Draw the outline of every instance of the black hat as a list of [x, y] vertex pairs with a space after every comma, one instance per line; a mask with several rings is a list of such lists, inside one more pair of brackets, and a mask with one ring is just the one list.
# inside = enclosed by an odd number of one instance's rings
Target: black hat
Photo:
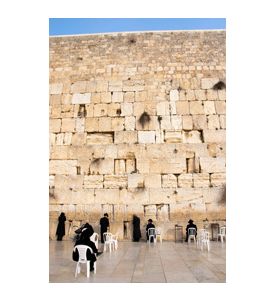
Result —
[[153, 222], [152, 219], [148, 219], [148, 222]]
[[106, 213], [105, 212], [104, 216], [108, 217], [108, 214]]
[[189, 223], [193, 223], [193, 220], [191, 219], [187, 222]]

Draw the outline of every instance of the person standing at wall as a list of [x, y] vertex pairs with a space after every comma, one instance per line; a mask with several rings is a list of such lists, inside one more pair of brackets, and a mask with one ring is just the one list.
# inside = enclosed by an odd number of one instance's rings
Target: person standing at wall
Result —
[[100, 219], [101, 235], [101, 243], [104, 243], [103, 233], [107, 232], [109, 227], [109, 223], [108, 214], [106, 213], [103, 215], [105, 216]]
[[58, 241], [62, 241], [62, 239], [65, 234], [65, 225], [66, 217], [64, 213], [62, 211], [58, 219], [58, 224], [56, 232], [57, 238]]
[[134, 242], [138, 242], [141, 237], [140, 222], [140, 218], [135, 215], [133, 215], [133, 240]]

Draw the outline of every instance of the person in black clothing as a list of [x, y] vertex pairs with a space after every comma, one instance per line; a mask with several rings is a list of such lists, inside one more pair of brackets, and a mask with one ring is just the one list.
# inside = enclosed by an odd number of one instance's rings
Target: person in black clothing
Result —
[[103, 215], [105, 216], [100, 219], [101, 233], [101, 243], [104, 243], [103, 233], [107, 232], [107, 231], [109, 227], [109, 223], [108, 214], [106, 213]]
[[[151, 228], [155, 228], [155, 224], [154, 226], [152, 219], [150, 219], [149, 218], [148, 223], [146, 227], [146, 232], [147, 240], [149, 240], [148, 229]], [[153, 240], [149, 241], [152, 242], [152, 241]]]
[[134, 242], [138, 242], [141, 237], [140, 222], [140, 218], [135, 215], [133, 215], [133, 240]]
[[[92, 234], [90, 228], [91, 230], [92, 226], [86, 226], [88, 223], [85, 224], [86, 227], [83, 228], [81, 233], [79, 239], [76, 241], [74, 246], [79, 245], [84, 245], [88, 246], [92, 249], [93, 253], [88, 249], [87, 252], [87, 260], [91, 261], [90, 262], [90, 271], [93, 271], [94, 269], [94, 263], [97, 259], [96, 260], [96, 255], [98, 252], [98, 251], [94, 243], [94, 242], [91, 241], [90, 238]], [[74, 261], [78, 261], [79, 257], [79, 254], [77, 248], [76, 251], [73, 251], [73, 259]]]
[[188, 229], [191, 228], [195, 228], [196, 230], [196, 237], [197, 235], [197, 226], [192, 222], [194, 221], [190, 219], [188, 222], [188, 225], [186, 227], [186, 238], [185, 242], [188, 242]]
[[64, 213], [62, 211], [58, 219], [58, 224], [56, 232], [57, 238], [58, 241], [62, 241], [62, 239], [65, 234], [65, 225], [66, 217]]

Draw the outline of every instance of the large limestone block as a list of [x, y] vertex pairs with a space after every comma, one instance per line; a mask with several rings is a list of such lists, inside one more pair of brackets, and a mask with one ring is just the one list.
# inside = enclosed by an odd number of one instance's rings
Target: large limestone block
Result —
[[148, 203], [153, 204], [165, 204], [163, 203], [169, 204], [175, 202], [176, 197], [175, 190], [174, 188], [151, 188], [149, 191], [150, 202]]
[[123, 92], [112, 92], [111, 99], [111, 101], [115, 103], [119, 103], [123, 102]]
[[204, 111], [206, 115], [216, 114], [215, 105], [214, 101], [205, 101], [204, 104]]
[[94, 117], [100, 117], [107, 116], [108, 110], [108, 104], [103, 103], [101, 104], [95, 104], [94, 107]]
[[225, 172], [226, 161], [224, 157], [219, 157], [215, 158], [209, 157], [200, 157], [200, 162], [201, 170], [202, 172], [211, 173]]
[[58, 106], [54, 105], [56, 106], [51, 106], [50, 113], [50, 117], [53, 119], [57, 118], [61, 118], [62, 117], [61, 112], [61, 107], [59, 104]]
[[165, 131], [164, 139], [166, 143], [181, 143], [182, 141], [182, 132], [180, 131]]
[[158, 116], [159, 115], [163, 116], [165, 115], [169, 115], [170, 111], [169, 106], [169, 102], [163, 101], [162, 102], [158, 102], [156, 106], [156, 111]]
[[178, 176], [178, 187], [181, 188], [189, 188], [193, 187], [193, 174], [187, 174], [183, 173]]
[[163, 173], [170, 174], [168, 173], [179, 174], [185, 172], [186, 172], [186, 161], [185, 159], [177, 158], [173, 158], [167, 157], [168, 158], [160, 163], [159, 159], [151, 159], [149, 169], [150, 167], [150, 173], [158, 174]]
[[[119, 203], [119, 189], [95, 189], [94, 195], [95, 193], [95, 203], [98, 203], [106, 205], [108, 203]], [[109, 211], [105, 211], [107, 210], [103, 207], [103, 211], [109, 213]]]
[[113, 142], [113, 134], [111, 133], [87, 133], [87, 142], [86, 140], [87, 145], [102, 144], [112, 144]]
[[120, 131], [124, 130], [124, 126], [125, 118], [123, 117], [118, 117], [114, 118], [111, 118], [111, 122], [112, 130], [115, 131]]
[[193, 126], [194, 130], [198, 130], [207, 129], [207, 119], [205, 115], [194, 115], [192, 116], [193, 122]]
[[210, 185], [210, 181], [209, 174], [207, 173], [194, 173], [193, 176], [194, 187], [196, 188], [205, 187], [209, 187]]
[[149, 218], [153, 219], [154, 222], [156, 219], [156, 205], [154, 204], [152, 205], [145, 205], [144, 208], [144, 213], [145, 217], [149, 219]]
[[85, 131], [85, 119], [83, 118], [76, 118], [75, 129], [76, 132], [80, 133]]
[[123, 96], [124, 102], [129, 102], [131, 103], [135, 101], [135, 92], [125, 92]]
[[201, 133], [202, 132], [198, 131], [192, 130], [194, 131], [184, 131], [182, 135], [183, 141], [183, 143], [202, 143], [202, 138]]
[[161, 188], [161, 175], [159, 174], [149, 174], [144, 176], [145, 180], [145, 187], [148, 188]]
[[130, 91], [135, 91], [135, 92], [139, 91], [143, 91], [145, 88], [144, 84], [144, 80], [128, 80], [123, 82], [123, 91], [129, 92]]
[[206, 143], [225, 143], [226, 141], [226, 131], [224, 130], [203, 130], [203, 135], [205, 144]]
[[195, 95], [194, 90], [186, 90], [186, 100], [192, 101], [196, 100], [196, 99]]
[[215, 187], [217, 186], [221, 186], [225, 185], [226, 181], [226, 173], [214, 173], [212, 174], [211, 175], [210, 179], [211, 181], [211, 185]]
[[122, 81], [118, 80], [111, 80], [113, 81], [109, 81], [109, 88], [108, 86], [109, 91], [113, 92], [122, 91]]
[[195, 98], [198, 100], [204, 100], [202, 101], [206, 100], [206, 95], [205, 90], [196, 90], [194, 91], [195, 93]]
[[103, 175], [87, 175], [85, 176], [84, 177], [84, 189], [103, 188]]
[[87, 104], [91, 103], [91, 93], [87, 93], [79, 94], [81, 93], [77, 93], [73, 94], [72, 100], [72, 104]]
[[53, 106], [56, 106], [61, 105], [61, 98], [62, 100], [61, 94], [57, 95], [51, 95], [50, 98], [49, 104]]
[[161, 122], [160, 126], [161, 124], [161, 130], [170, 130], [172, 129], [171, 118], [170, 116], [162, 116]]
[[221, 209], [221, 207], [225, 206], [226, 198], [226, 197], [225, 184], [224, 186], [212, 187], [213, 188], [203, 189], [203, 196], [205, 203], [208, 203], [207, 207], [208, 211], [212, 210], [216, 210]]
[[190, 104], [190, 114], [193, 115], [197, 115], [204, 114], [204, 109], [203, 102], [201, 101], [190, 101], [189, 106]]
[[132, 116], [133, 112], [133, 104], [128, 102], [124, 103], [122, 103], [121, 106], [121, 116]]
[[155, 143], [155, 131], [138, 131], [138, 141], [139, 143], [144, 144]]
[[125, 129], [128, 130], [134, 131], [135, 130], [136, 122], [136, 118], [133, 116], [126, 116], [125, 119]]
[[102, 80], [97, 80], [96, 83], [96, 92], [107, 92], [108, 90], [108, 81], [103, 80], [101, 79]]
[[149, 174], [150, 172], [150, 164], [151, 164], [150, 160], [146, 159], [137, 159], [136, 163], [136, 167], [139, 173], [142, 174]]
[[218, 100], [218, 91], [210, 89], [208, 89], [206, 94], [207, 96], [207, 100]]
[[161, 176], [162, 180], [162, 187], [165, 188], [177, 188], [177, 176], [176, 176], [173, 174], [166, 174]]
[[55, 185], [55, 175], [50, 175], [49, 178], [49, 188], [53, 188]]
[[99, 131], [99, 118], [86, 118], [85, 126], [85, 130], [89, 132], [92, 132]]
[[62, 160], [66, 160], [66, 159], [70, 158], [68, 153], [69, 151], [69, 146], [64, 146], [66, 145], [60, 146], [56, 146], [56, 145], [50, 149], [50, 159]]
[[114, 137], [114, 143], [117, 144], [133, 144], [137, 142], [137, 131], [116, 131]]
[[59, 174], [55, 175], [55, 187], [58, 188], [67, 190], [71, 190], [76, 191], [81, 189], [83, 184], [84, 176], [82, 175], [64, 175]]
[[187, 202], [189, 207], [190, 202], [191, 203], [193, 202], [191, 201], [195, 201], [198, 199], [202, 199], [203, 197], [203, 189], [199, 188], [178, 188], [177, 190], [176, 199], [176, 203], [185, 203]]
[[208, 129], [220, 129], [220, 127], [219, 116], [217, 115], [210, 115], [207, 117]]
[[87, 90], [87, 81], [78, 81], [76, 82], [71, 85], [70, 92], [73, 93], [85, 93]]
[[179, 91], [177, 90], [171, 90], [170, 93], [170, 101], [178, 101], [179, 99]]
[[226, 113], [226, 102], [224, 101], [215, 101], [215, 105], [217, 114], [221, 115], [221, 114], [225, 115]]
[[73, 118], [63, 118], [62, 120], [62, 124], [61, 131], [64, 132], [74, 132], [75, 130], [75, 119]]
[[86, 84], [87, 82], [86, 87], [86, 92], [92, 92], [92, 93], [96, 92], [96, 81], [87, 81]]
[[72, 133], [70, 132], [66, 132], [65, 134], [64, 132], [64, 136], [63, 143], [65, 145], [71, 145], [72, 141]]
[[50, 94], [53, 95], [58, 95], [62, 93], [63, 88], [63, 84], [61, 83], [52, 83], [54, 84], [50, 84]]
[[182, 121], [182, 117], [180, 116], [171, 116], [171, 123], [172, 129], [177, 130], [181, 130], [183, 126]]
[[220, 126], [222, 129], [226, 129], [226, 116], [225, 115], [221, 115], [219, 116], [220, 120]]
[[109, 117], [113, 117], [120, 116], [121, 114], [121, 104], [119, 103], [112, 103], [108, 104], [108, 109], [107, 113]]
[[126, 159], [126, 173], [132, 173], [136, 172], [136, 160], [135, 158], [133, 159]]
[[105, 151], [104, 157], [107, 158], [117, 158], [117, 149], [116, 145], [106, 145], [105, 147], [104, 145]]
[[99, 130], [102, 132], [111, 132], [112, 130], [112, 122], [111, 124], [112, 119], [109, 117], [100, 117], [99, 120]]
[[124, 159], [115, 159], [114, 163], [115, 161], [115, 174], [125, 174], [126, 170], [126, 160]]
[[50, 132], [55, 133], [56, 133], [60, 132], [61, 126], [61, 119], [50, 119], [49, 122], [49, 128]]
[[226, 91], [224, 90], [218, 90], [218, 99], [220, 100], [224, 100], [225, 102], [226, 98]]
[[215, 84], [219, 81], [219, 78], [202, 78], [201, 81], [201, 88], [204, 89], [208, 89], [206, 90], [212, 89]]
[[146, 91], [139, 91], [135, 92], [135, 102], [143, 102], [147, 100], [148, 98], [148, 92]]
[[144, 175], [140, 174], [128, 174], [128, 188], [144, 188]]
[[90, 174], [96, 174], [94, 175], [101, 174], [113, 174], [114, 172], [114, 160], [109, 158], [105, 158], [100, 159], [96, 159], [92, 160], [90, 167]]
[[192, 116], [182, 116], [182, 129], [187, 130], [192, 130], [193, 128], [193, 121]]
[[57, 174], [72, 175], [76, 175], [77, 173], [77, 167], [76, 169], [77, 164], [77, 160], [50, 160], [49, 165], [49, 171], [51, 175]]
[[127, 176], [123, 175], [104, 175], [104, 188], [126, 188], [127, 186], [128, 180]]
[[112, 99], [111, 92], [102, 92], [100, 97], [101, 101], [101, 103], [111, 103], [112, 101]]

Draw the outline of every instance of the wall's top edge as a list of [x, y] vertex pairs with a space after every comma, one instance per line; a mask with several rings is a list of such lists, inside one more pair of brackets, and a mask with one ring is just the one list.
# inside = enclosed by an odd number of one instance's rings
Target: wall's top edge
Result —
[[121, 32], [113, 32], [99, 33], [85, 34], [81, 34], [63, 35], [53, 35], [48, 37], [52, 38], [69, 37], [79, 37], [86, 36], [105, 35], [122, 35], [131, 34], [150, 33], [160, 33], [179, 32], [209, 32], [207, 31], [214, 32], [220, 32], [227, 31], [224, 29], [203, 29], [199, 30], [195, 29], [197, 30], [163, 30], [157, 31], [159, 30], [151, 31], [139, 31]]

